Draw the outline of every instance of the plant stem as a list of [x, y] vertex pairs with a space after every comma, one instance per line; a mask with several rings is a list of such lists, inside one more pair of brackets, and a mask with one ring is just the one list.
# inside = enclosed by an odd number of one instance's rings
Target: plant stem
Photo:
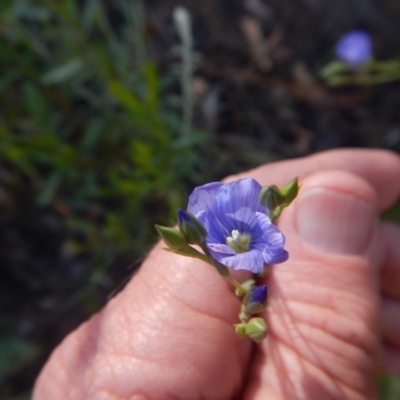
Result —
[[230, 276], [227, 276], [226, 279], [237, 289], [241, 292], [246, 293], [247, 291], [237, 280]]

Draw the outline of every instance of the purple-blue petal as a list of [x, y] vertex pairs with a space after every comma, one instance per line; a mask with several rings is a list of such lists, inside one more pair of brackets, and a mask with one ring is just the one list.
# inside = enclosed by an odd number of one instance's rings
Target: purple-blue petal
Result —
[[214, 182], [195, 188], [189, 198], [189, 202], [187, 211], [195, 215], [202, 211], [207, 211], [214, 212], [215, 208], [215, 204], [216, 196], [218, 191], [224, 184], [220, 182]]
[[265, 215], [261, 213], [257, 213], [256, 215], [260, 226], [263, 233], [262, 237], [256, 238], [251, 243], [252, 248], [259, 250], [263, 254], [264, 263], [269, 264], [275, 264], [285, 262], [288, 258], [288, 252], [284, 250], [285, 238], [281, 231], [277, 227], [271, 223], [270, 219]]
[[225, 256], [221, 255], [219, 260], [223, 264], [235, 270], [248, 270], [254, 273], [258, 273], [261, 272], [264, 266], [264, 262], [263, 257], [260, 251], [254, 249], [247, 252], [234, 255], [230, 256]]
[[178, 219], [178, 221], [180, 225], [181, 225], [185, 224], [183, 223], [192, 224], [192, 221], [188, 215], [187, 212], [179, 208], [178, 209], [177, 213]]
[[214, 242], [215, 243], [209, 242], [211, 243], [208, 243], [209, 248], [218, 253], [224, 255], [233, 255], [237, 253], [230, 247], [228, 245]]
[[259, 303], [262, 304], [266, 303], [267, 299], [267, 288], [266, 284], [261, 286], [257, 286], [251, 289], [251, 297], [249, 303], [251, 305], [255, 303]]
[[262, 187], [258, 182], [251, 178], [245, 178], [224, 185], [218, 190], [215, 202], [216, 211], [217, 215], [225, 214], [233, 216], [235, 215], [237, 211], [243, 208], [247, 208], [253, 211], [266, 212], [266, 209], [259, 204], [259, 195]]
[[227, 232], [224, 228], [218, 221], [215, 216], [215, 214], [209, 211], [202, 211], [195, 215], [199, 220], [202, 224], [208, 233], [206, 240], [207, 243], [225, 243], [226, 238], [227, 236]]
[[229, 246], [221, 244], [211, 243], [208, 248], [213, 258], [222, 263], [225, 258], [228, 257], [233, 256], [236, 254], [234, 250], [229, 247]]
[[[226, 184], [215, 182], [199, 187], [194, 190], [189, 199], [188, 211], [196, 216], [207, 231], [206, 243], [212, 256], [221, 263], [235, 270], [245, 269], [255, 273], [261, 272], [265, 264], [273, 264], [285, 261], [288, 257], [288, 253], [284, 249], [285, 239], [282, 233], [271, 222], [267, 214], [266, 208], [260, 205], [259, 200], [261, 185], [253, 179], [247, 178]], [[233, 230], [238, 230], [240, 235], [250, 235], [249, 250], [238, 254], [226, 244], [227, 237], [232, 235]]]
[[231, 214], [225, 214], [221, 212], [217, 211], [216, 215], [221, 224], [226, 228], [230, 237], [232, 230], [238, 230], [242, 234], [248, 234], [252, 237], [256, 237], [262, 235], [262, 231], [258, 225], [258, 221], [255, 212], [250, 209], [250, 208], [244, 207]]
[[335, 52], [336, 56], [340, 59], [346, 63], [351, 66], [356, 66], [368, 62], [372, 58], [373, 54], [372, 47], [372, 43], [370, 35], [364, 31], [358, 30], [349, 33], [343, 36], [336, 45]]

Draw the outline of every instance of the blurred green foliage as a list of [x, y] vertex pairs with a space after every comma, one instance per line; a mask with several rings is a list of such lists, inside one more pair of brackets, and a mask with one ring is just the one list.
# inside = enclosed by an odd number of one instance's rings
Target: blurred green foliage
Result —
[[[154, 63], [146, 57], [144, 19], [139, 17], [143, 11], [140, 2], [116, 1], [110, 9], [97, 0], [33, 1], [3, 1], [1, 6], [0, 77], [0, 143], [1, 167], [13, 172], [13, 181], [28, 182], [34, 187], [35, 201], [38, 206], [54, 206], [66, 214], [71, 229], [83, 232], [87, 240], [82, 250], [91, 250], [105, 264], [122, 249], [132, 246], [141, 254], [154, 237], [153, 223], [170, 218], [177, 206], [182, 204], [183, 184], [193, 176], [197, 158], [193, 148], [204, 136], [194, 132], [189, 136], [182, 136], [179, 110], [174, 106]], [[111, 25], [110, 20], [113, 14], [120, 18], [118, 25]]]
[[398, 200], [391, 208], [383, 212], [381, 216], [382, 219], [388, 221], [398, 223], [400, 223], [400, 200]]
[[399, 400], [400, 398], [400, 377], [398, 376], [382, 376], [380, 379], [379, 383], [379, 387], [380, 399], [385, 400]]
[[[71, 259], [84, 255], [88, 261], [80, 266], [89, 270], [78, 283], [74, 279], [70, 286], [75, 287], [69, 297], [55, 298], [56, 308], [48, 318], [54, 325], [55, 318], [77, 304], [92, 312], [100, 305], [91, 293], [117, 256], [124, 252], [137, 259], [145, 253], [156, 239], [154, 223], [174, 224], [176, 208], [185, 204], [185, 196], [195, 182], [203, 162], [199, 156], [199, 146], [204, 149], [208, 139], [204, 133], [192, 130], [189, 135], [183, 133], [179, 84], [180, 78], [167, 71], [160, 75], [158, 64], [147, 55], [147, 43], [151, 40], [146, 31], [144, 9], [141, 1], [118, 0], [111, 2], [92, 0], [2, 0], [0, 5], [0, 205], [5, 214], [18, 212], [16, 198], [24, 198], [23, 207], [34, 210], [55, 210], [62, 216], [67, 234], [61, 250]], [[25, 350], [33, 345], [16, 338], [18, 357], [29, 363], [36, 354]], [[41, 272], [44, 281], [50, 282], [50, 286], [37, 285], [38, 290], [58, 291], [59, 283], [51, 287], [53, 281]], [[31, 272], [24, 271], [27, 288], [32, 288]], [[0, 341], [6, 348], [10, 341]], [[37, 267], [32, 263], [28, 268], [33, 270]], [[14, 335], [11, 330], [4, 335]]]
[[0, 337], [0, 380], [2, 380], [4, 376], [8, 375], [13, 372], [16, 371], [32, 360], [36, 357], [38, 353], [38, 349], [31, 344], [18, 338], [9, 336], [10, 337]]

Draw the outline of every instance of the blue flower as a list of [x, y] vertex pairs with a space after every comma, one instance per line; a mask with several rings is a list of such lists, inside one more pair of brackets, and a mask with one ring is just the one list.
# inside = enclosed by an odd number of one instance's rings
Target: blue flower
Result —
[[266, 285], [261, 286], [257, 286], [252, 288], [246, 295], [243, 303], [245, 304], [246, 308], [249, 313], [254, 314], [261, 312], [266, 306], [267, 302], [267, 294], [268, 290]]
[[204, 185], [195, 189], [189, 199], [188, 211], [197, 217], [204, 226], [208, 233], [206, 244], [212, 256], [221, 263], [235, 270], [244, 269], [256, 273], [260, 272], [266, 264], [274, 264], [283, 262], [287, 260], [288, 254], [284, 247], [285, 239], [283, 235], [267, 216], [268, 210], [259, 204], [259, 195], [262, 188], [260, 184], [250, 177], [226, 184], [217, 182]]
[[369, 61], [372, 57], [372, 44], [371, 39], [369, 34], [363, 31], [359, 30], [355, 30], [343, 36], [337, 44], [336, 43], [335, 53], [337, 57], [347, 64], [351, 66], [355, 66], [363, 64]]
[[268, 286], [265, 285], [261, 286], [257, 286], [251, 289], [250, 294], [251, 292], [251, 297], [249, 301], [249, 305], [257, 304], [261, 304], [263, 305], [266, 303], [267, 299], [267, 287]]

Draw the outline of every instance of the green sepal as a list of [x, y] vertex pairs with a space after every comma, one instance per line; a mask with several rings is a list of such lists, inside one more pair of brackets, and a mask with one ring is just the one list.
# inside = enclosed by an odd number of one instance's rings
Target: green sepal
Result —
[[270, 186], [265, 186], [261, 189], [259, 197], [259, 201], [261, 205], [265, 207], [269, 210], [274, 210], [285, 202], [285, 199], [280, 190], [276, 185], [268, 185]]
[[244, 323], [249, 320], [250, 315], [246, 308], [242, 303], [241, 305], [241, 310], [239, 314], [239, 318], [242, 323]]
[[256, 282], [255, 279], [249, 279], [242, 283], [241, 282], [241, 287], [236, 289], [235, 291], [235, 295], [238, 297], [242, 297], [243, 296], [254, 286]]
[[212, 256], [209, 250], [205, 244], [204, 243], [201, 247], [207, 259], [206, 262], [207, 262], [216, 268], [217, 272], [222, 276], [225, 277], [229, 277], [230, 275], [229, 268], [224, 265], [212, 257]]
[[267, 302], [263, 303], [256, 303], [250, 304], [250, 301], [252, 297], [252, 295], [251, 291], [246, 294], [246, 295], [243, 300], [243, 306], [247, 313], [251, 314], [255, 314], [259, 313], [265, 309], [267, 304]]
[[240, 323], [234, 325], [235, 331], [239, 338], [241, 339], [247, 336], [257, 343], [262, 341], [268, 334], [268, 328], [263, 318], [257, 317], [250, 319], [248, 323], [244, 322]]
[[164, 248], [164, 250], [168, 251], [172, 253], [176, 254], [193, 258], [199, 259], [205, 262], [210, 263], [209, 258], [192, 247], [191, 246], [187, 246], [187, 248], [181, 249]]
[[280, 190], [282, 197], [283, 195], [284, 201], [284, 207], [286, 207], [291, 204], [291, 203], [297, 196], [301, 185], [299, 186], [298, 182], [298, 178], [297, 177], [293, 179], [290, 182], [282, 188]]
[[268, 334], [268, 328], [263, 318], [259, 317], [255, 317], [251, 319], [248, 322], [245, 327], [245, 332], [246, 336], [249, 336], [253, 341], [257, 342], [257, 343], [262, 341]]
[[293, 201], [297, 196], [301, 185], [298, 184], [298, 179], [297, 177], [288, 182], [283, 188], [279, 188], [275, 185], [271, 185], [263, 187], [260, 193], [260, 203], [264, 206], [269, 209], [269, 215], [268, 215], [272, 222], [274, 222], [278, 219], [284, 208], [288, 207]]
[[220, 275], [225, 277], [230, 276], [230, 273], [228, 267], [211, 257], [210, 258], [210, 262], [217, 270]]
[[246, 335], [246, 323], [239, 323], [234, 325], [235, 331], [239, 338], [241, 339], [245, 337]]
[[188, 212], [178, 208], [178, 225], [180, 231], [186, 239], [186, 243], [193, 244], [202, 245], [207, 237], [208, 233], [200, 221], [192, 214]]
[[274, 210], [270, 211], [269, 216], [269, 217], [271, 220], [271, 222], [275, 222], [280, 216], [284, 208], [284, 206], [279, 206]]
[[169, 248], [176, 250], [184, 249], [189, 248], [187, 241], [183, 234], [178, 230], [173, 228], [157, 225], [155, 225], [155, 228], [161, 237], [164, 242], [166, 243]]

